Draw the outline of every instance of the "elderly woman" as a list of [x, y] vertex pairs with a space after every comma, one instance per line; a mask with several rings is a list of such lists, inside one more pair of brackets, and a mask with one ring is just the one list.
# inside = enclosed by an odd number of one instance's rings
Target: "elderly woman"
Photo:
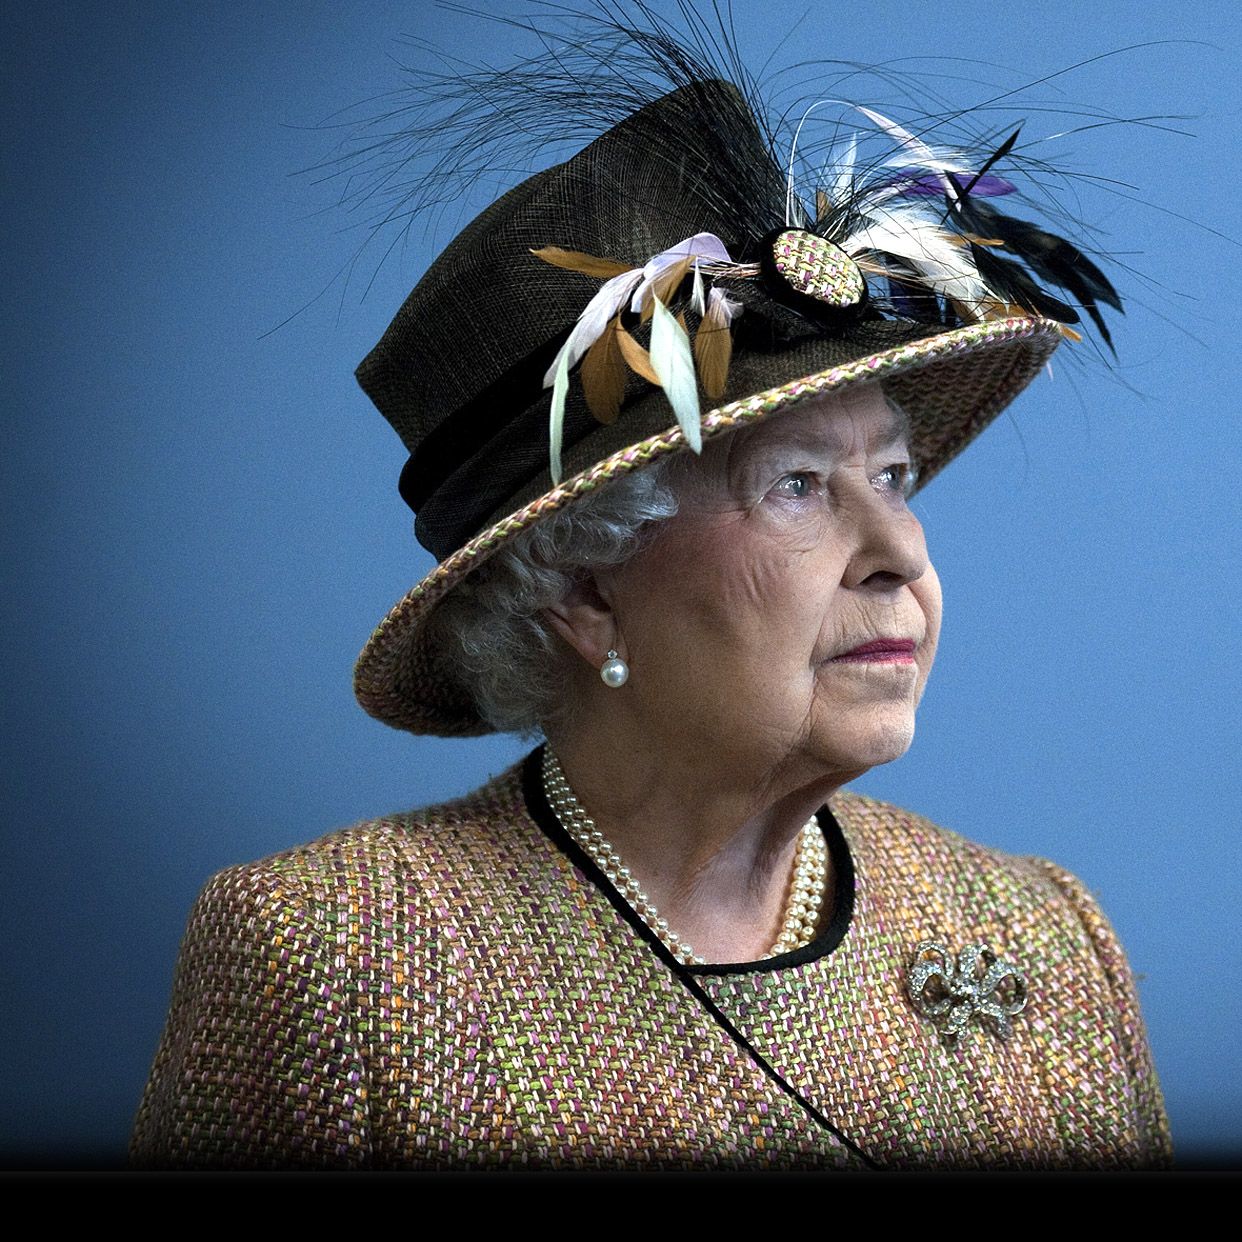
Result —
[[941, 589], [909, 497], [966, 446], [1036, 374], [1077, 316], [1034, 279], [1059, 282], [1099, 321], [1097, 302], [1117, 304], [1111, 285], [1072, 245], [991, 206], [985, 152], [963, 169], [874, 112], [866, 116], [900, 144], [902, 160], [864, 168], [849, 149], [810, 198], [793, 191], [747, 98], [704, 74], [626, 114], [580, 154], [522, 183], [476, 219], [431, 267], [357, 374], [411, 452], [400, 487], [438, 564], [380, 623], [354, 671], [359, 702], [380, 721], [416, 733], [518, 732], [545, 738], [525, 759], [465, 798], [349, 826], [308, 844], [213, 875], [193, 909], [175, 975], [171, 1008], [133, 1132], [135, 1165], [391, 1168], [738, 1168], [1153, 1167], [1169, 1160], [1168, 1131], [1127, 964], [1108, 924], [1080, 882], [1051, 863], [979, 847], [915, 814], [845, 789], [851, 780], [907, 751], [941, 631]]

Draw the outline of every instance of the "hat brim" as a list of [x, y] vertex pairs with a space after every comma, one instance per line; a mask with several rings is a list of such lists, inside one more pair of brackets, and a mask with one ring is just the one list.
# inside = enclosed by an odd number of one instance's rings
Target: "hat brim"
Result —
[[[814, 360], [793, 355], [781, 360], [794, 379], [708, 410], [700, 421], [703, 441], [787, 410], [808, 398], [877, 382], [909, 413], [912, 432], [911, 452], [919, 468], [918, 491], [972, 441], [1029, 384], [1062, 339], [1059, 323], [1044, 318], [1016, 317], [945, 330], [909, 324], [918, 335], [888, 349], [807, 373], [799, 369]], [[370, 715], [392, 727], [417, 734], [475, 736], [492, 732], [452, 673], [442, 653], [426, 640], [428, 619], [439, 602], [473, 570], [522, 531], [602, 485], [668, 454], [690, 449], [663, 396], [656, 391], [647, 415], [663, 401], [662, 430], [640, 439], [642, 427], [625, 418], [601, 430], [600, 437], [620, 437], [624, 445], [610, 453], [599, 438], [587, 437], [566, 457], [567, 477], [557, 486], [546, 472], [515, 498], [481, 532], [425, 576], [387, 614], [373, 632], [356, 661], [353, 680], [356, 699]]]

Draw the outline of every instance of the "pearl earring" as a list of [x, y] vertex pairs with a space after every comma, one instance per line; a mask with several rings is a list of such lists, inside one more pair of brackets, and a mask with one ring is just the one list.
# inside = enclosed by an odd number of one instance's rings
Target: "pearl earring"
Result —
[[628, 680], [629, 670], [627, 663], [619, 657], [615, 650], [609, 650], [607, 654], [608, 657], [600, 669], [600, 675], [605, 684], [614, 688], [620, 687]]

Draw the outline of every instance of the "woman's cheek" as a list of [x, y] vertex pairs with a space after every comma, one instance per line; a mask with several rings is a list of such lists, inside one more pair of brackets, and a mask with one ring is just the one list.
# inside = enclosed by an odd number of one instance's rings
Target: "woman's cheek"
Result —
[[943, 602], [940, 581], [933, 565], [929, 562], [923, 574], [910, 586], [924, 616], [925, 634], [917, 654], [920, 670], [919, 696], [921, 696], [935, 659], [943, 614]]

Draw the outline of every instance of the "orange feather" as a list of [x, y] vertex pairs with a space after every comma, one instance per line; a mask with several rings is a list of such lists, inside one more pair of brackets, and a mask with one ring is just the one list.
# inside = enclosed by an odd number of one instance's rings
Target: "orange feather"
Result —
[[658, 298], [666, 306], [686, 276], [694, 262], [693, 256], [688, 256], [673, 265], [654, 281], [641, 315], [641, 322], [647, 322], [654, 312], [653, 298]]
[[569, 250], [554, 246], [547, 246], [540, 249], [530, 249], [532, 254], [551, 265], [579, 272], [589, 276], [606, 279], [633, 270], [633, 265], [595, 256], [582, 252]]
[[616, 334], [617, 344], [626, 363], [632, 370], [650, 383], [660, 386], [660, 381], [650, 361], [649, 352], [638, 343], [616, 320]]
[[618, 337], [620, 321], [619, 316], [610, 321], [602, 334], [589, 348], [583, 360], [580, 371], [584, 394], [590, 412], [601, 423], [607, 425], [615, 421], [619, 413], [625, 387], [625, 363]]
[[693, 348], [699, 380], [706, 394], [714, 399], [722, 396], [725, 390], [732, 349], [732, 333], [726, 324], [705, 318], [696, 333]]

